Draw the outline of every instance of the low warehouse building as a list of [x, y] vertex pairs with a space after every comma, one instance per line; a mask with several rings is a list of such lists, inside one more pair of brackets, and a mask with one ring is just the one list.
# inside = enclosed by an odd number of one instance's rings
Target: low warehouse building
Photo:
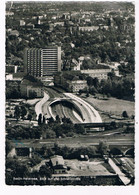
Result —
[[67, 167], [65, 165], [63, 157], [58, 155], [56, 155], [51, 157], [50, 156], [50, 161], [53, 171], [54, 174], [65, 173], [67, 169]]

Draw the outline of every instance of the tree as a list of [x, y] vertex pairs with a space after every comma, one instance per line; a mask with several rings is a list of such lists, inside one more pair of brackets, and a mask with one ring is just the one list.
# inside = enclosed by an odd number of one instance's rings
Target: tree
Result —
[[47, 157], [53, 156], [55, 153], [52, 149], [53, 148], [47, 148], [46, 153]]
[[27, 111], [25, 107], [23, 106], [21, 106], [21, 116], [23, 120], [24, 118], [24, 117], [27, 113]]
[[112, 78], [111, 79], [115, 76], [115, 72], [113, 71], [108, 73], [108, 77]]
[[86, 97], [89, 97], [89, 92], [87, 90]]
[[28, 170], [27, 166], [23, 163], [18, 161], [15, 159], [7, 159], [6, 162], [6, 170], [9, 169], [11, 169], [12, 176], [15, 177], [19, 177], [24, 178], [22, 177], [27, 177], [28, 173], [29, 173]]
[[121, 155], [122, 153], [120, 149], [116, 148], [112, 148], [110, 151], [110, 154], [117, 155]]
[[34, 91], [29, 91], [29, 98], [31, 98], [32, 99], [37, 97], [37, 93]]
[[85, 79], [87, 79], [87, 84], [90, 86], [94, 85], [93, 84], [93, 78], [89, 76]]
[[68, 124], [72, 124], [72, 122], [70, 118], [66, 118], [65, 115], [62, 119], [62, 122], [66, 124], [67, 123]]
[[40, 112], [38, 119], [38, 125], [41, 125], [42, 119], [42, 114]]
[[113, 121], [110, 123], [110, 127], [114, 129], [116, 128], [116, 123], [117, 122]]
[[91, 59], [87, 60], [85, 59], [82, 64], [82, 69], [90, 69], [94, 66], [97, 64], [92, 60]]
[[28, 120], [32, 121], [30, 120], [32, 120], [32, 115], [30, 114], [28, 114]]
[[126, 111], [123, 111], [122, 115], [124, 118], [128, 118], [128, 115]]
[[134, 91], [134, 89], [133, 91], [134, 87], [133, 82], [128, 79], [124, 79], [123, 82], [123, 95], [126, 96], [131, 97], [129, 96], [133, 95]]
[[56, 155], [60, 154], [60, 148], [58, 142], [55, 142], [54, 144], [54, 148], [55, 154], [58, 154]]
[[111, 95], [112, 88], [112, 84], [111, 80], [106, 81], [105, 79], [102, 83], [102, 90], [101, 88], [102, 93], [106, 94], [110, 93]]
[[58, 124], [55, 124], [55, 126], [53, 126], [53, 131], [55, 132], [56, 136], [56, 137], [63, 136], [64, 131], [63, 130], [62, 125]]
[[6, 98], [9, 99], [11, 98], [15, 99], [20, 98], [20, 93], [19, 89], [15, 88], [16, 87], [7, 86], [6, 89]]
[[45, 138], [56, 138], [56, 134], [53, 130], [49, 129], [45, 132]]
[[74, 158], [79, 158], [81, 154], [82, 155], [87, 155], [91, 158], [95, 155], [96, 155], [97, 150], [95, 146], [90, 146], [88, 147], [82, 146], [74, 149], [70, 149], [67, 155], [69, 159], [73, 158], [76, 159]]
[[44, 116], [43, 115], [43, 123], [44, 125], [46, 120]]
[[14, 115], [17, 120], [17, 122], [20, 117], [20, 110], [19, 106], [15, 106], [15, 108]]
[[50, 178], [52, 174], [52, 171], [50, 167], [46, 164], [46, 165], [41, 166], [40, 171], [39, 169], [39, 173], [41, 177], [45, 177]]
[[97, 94], [97, 91], [95, 87], [94, 86], [90, 86], [92, 87], [89, 87], [89, 93], [93, 95], [95, 95], [96, 92]]
[[79, 93], [80, 96], [82, 94], [82, 90], [80, 88]]
[[98, 150], [102, 155], [107, 154], [109, 151], [109, 146], [106, 141], [104, 142], [105, 141], [100, 141], [99, 143]]
[[6, 155], [8, 155], [8, 154], [12, 149], [13, 147], [10, 140], [7, 139], [6, 142]]
[[85, 133], [85, 130], [83, 126], [76, 124], [75, 123], [74, 127], [77, 134], [81, 134]]
[[99, 81], [97, 77], [93, 79], [93, 84], [95, 88], [96, 86], [96, 89], [99, 85]]
[[21, 164], [19, 162], [17, 167], [16, 165], [15, 168], [14, 173], [15, 177], [26, 177], [26, 176], [28, 173], [28, 169], [26, 165], [25, 164]]
[[53, 117], [49, 117], [51, 118], [48, 118], [48, 124], [53, 124], [54, 122], [54, 121]]
[[59, 115], [56, 115], [56, 122], [59, 123], [60, 123], [60, 119]]

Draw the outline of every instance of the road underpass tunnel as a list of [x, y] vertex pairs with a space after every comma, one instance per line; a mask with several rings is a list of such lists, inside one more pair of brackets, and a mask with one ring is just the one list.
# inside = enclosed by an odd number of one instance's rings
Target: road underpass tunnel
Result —
[[126, 156], [130, 156], [134, 157], [134, 148], [131, 148], [126, 151], [125, 152], [125, 156], [128, 155]]
[[123, 153], [120, 149], [116, 148], [112, 148], [110, 151], [110, 154], [115, 155], [123, 155]]
[[69, 119], [74, 123], [80, 123], [78, 122], [82, 121], [82, 115], [77, 106], [75, 105], [71, 102], [66, 100], [59, 100], [54, 102], [49, 106], [51, 106], [52, 112], [55, 117], [58, 115], [61, 119], [65, 117], [67, 118], [71, 118]]

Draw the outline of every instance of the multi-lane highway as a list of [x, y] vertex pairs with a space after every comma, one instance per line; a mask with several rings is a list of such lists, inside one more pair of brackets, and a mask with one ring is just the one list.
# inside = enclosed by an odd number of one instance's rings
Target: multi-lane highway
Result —
[[82, 119], [83, 117], [82, 123], [90, 123], [91, 119], [91, 116], [88, 112], [88, 110], [86, 106], [82, 106], [84, 105], [79, 101], [77, 101], [73, 99], [73, 101], [72, 99], [73, 103], [75, 103], [80, 110], [81, 111]]
[[49, 94], [50, 99], [63, 97], [63, 94], [61, 93], [59, 93], [53, 89], [48, 87], [45, 87], [44, 90], [46, 92]]
[[[79, 103], [79, 102], [81, 103], [80, 110], [83, 106], [84, 109], [86, 109], [86, 113], [84, 110], [83, 114], [85, 117], [84, 116], [85, 120], [87, 117], [88, 120], [88, 116], [90, 117], [90, 121], [88, 122], [102, 122], [102, 120], [98, 112], [98, 111], [95, 110], [90, 104], [86, 102], [82, 99], [77, 96], [72, 94], [73, 93], [64, 93], [65, 96], [70, 98]], [[87, 121], [83, 121], [85, 122]]]
[[64, 117], [63, 107], [62, 104], [58, 103], [56, 104], [52, 106], [51, 106], [53, 114], [54, 114], [56, 118], [57, 114], [61, 119]]
[[[89, 104], [80, 98], [75, 95], [74, 95], [71, 93], [65, 93], [63, 94], [58, 92], [51, 88], [44, 88], [45, 92], [45, 97], [36, 105], [37, 117], [39, 113], [41, 113], [47, 118], [53, 117], [55, 120], [55, 118], [57, 114], [60, 118], [67, 117], [65, 118], [70, 118], [73, 123], [87, 123], [98, 122], [102, 122], [101, 118], [98, 112]], [[71, 107], [66, 105], [62, 104], [63, 98], [68, 101], [69, 98], [70, 100]], [[49, 94], [49, 97], [47, 94], [47, 99], [46, 97], [46, 93]], [[57, 101], [56, 103], [52, 103], [53, 101]], [[76, 110], [75, 108], [76, 106]], [[77, 111], [78, 109], [78, 113]]]

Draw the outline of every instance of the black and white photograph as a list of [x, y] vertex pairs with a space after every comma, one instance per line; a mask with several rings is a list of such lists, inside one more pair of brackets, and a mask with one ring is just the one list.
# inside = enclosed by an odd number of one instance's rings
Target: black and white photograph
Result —
[[120, 186], [134, 186], [136, 177], [135, 170], [135, 2], [129, 1], [6, 1], [5, 4], [5, 184], [9, 186]]

